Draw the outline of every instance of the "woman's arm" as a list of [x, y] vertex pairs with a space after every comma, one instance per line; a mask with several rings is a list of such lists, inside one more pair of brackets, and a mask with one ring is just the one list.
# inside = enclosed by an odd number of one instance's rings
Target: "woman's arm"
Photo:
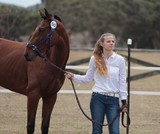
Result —
[[79, 84], [88, 83], [92, 81], [94, 77], [94, 72], [96, 68], [95, 65], [94, 61], [94, 57], [92, 56], [90, 59], [88, 69], [85, 75], [82, 75], [74, 74], [70, 72], [66, 72], [65, 75], [66, 77], [70, 79], [70, 78], [74, 80], [75, 82]]

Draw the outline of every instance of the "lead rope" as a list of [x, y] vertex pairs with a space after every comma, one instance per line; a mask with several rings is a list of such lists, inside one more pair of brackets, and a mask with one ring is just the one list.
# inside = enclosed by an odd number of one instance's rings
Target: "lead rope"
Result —
[[[76, 92], [75, 87], [71, 78], [70, 81], [72, 85], [73, 90], [76, 98], [76, 100], [81, 111], [86, 118], [92, 122], [97, 124], [101, 126], [106, 126], [110, 125], [116, 120], [119, 115], [118, 113], [115, 117], [114, 117], [112, 121], [106, 124], [103, 124], [92, 119], [86, 114], [82, 108], [79, 100]], [[120, 110], [119, 112], [121, 112]], [[124, 124], [124, 123], [123, 122], [123, 124]]]
[[[119, 109], [119, 112], [113, 119], [112, 121], [106, 124], [101, 124], [101, 123], [94, 120], [89, 117], [84, 111], [85, 110], [83, 110], [78, 97], [76, 92], [74, 84], [72, 79], [70, 77], [69, 81], [70, 80], [72, 86], [75, 96], [77, 103], [81, 111], [86, 118], [92, 122], [97, 124], [101, 126], [107, 126], [112, 124], [119, 116], [119, 114], [121, 111], [122, 113], [122, 119], [121, 120], [123, 127], [129, 127], [130, 123], [130, 118], [127, 112], [125, 112], [127, 116], [127, 125], [124, 125], [124, 112], [122, 112], [122, 110], [122, 108]], [[40, 54], [42, 59], [43, 60], [48, 64], [60, 71], [64, 73], [65, 73], [67, 72], [54, 64], [42, 54]]]

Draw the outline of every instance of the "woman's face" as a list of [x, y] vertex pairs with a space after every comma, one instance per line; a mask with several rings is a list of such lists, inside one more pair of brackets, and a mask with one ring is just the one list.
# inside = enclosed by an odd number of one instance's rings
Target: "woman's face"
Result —
[[104, 40], [101, 45], [103, 48], [103, 50], [108, 51], [113, 51], [113, 50], [115, 47], [115, 37], [111, 35], [112, 36], [106, 36], [105, 35]]

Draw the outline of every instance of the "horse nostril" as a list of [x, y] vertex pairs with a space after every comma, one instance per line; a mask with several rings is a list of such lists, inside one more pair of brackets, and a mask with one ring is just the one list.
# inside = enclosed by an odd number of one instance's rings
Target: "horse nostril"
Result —
[[27, 61], [31, 61], [29, 58], [28, 54], [26, 54], [28, 53], [24, 54], [24, 56]]
[[25, 55], [24, 53], [24, 57], [27, 58], [28, 56], [27, 52]]

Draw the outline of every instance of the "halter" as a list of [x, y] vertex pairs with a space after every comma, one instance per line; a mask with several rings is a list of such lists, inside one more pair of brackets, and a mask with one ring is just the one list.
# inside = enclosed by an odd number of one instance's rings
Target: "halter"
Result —
[[44, 43], [48, 44], [49, 49], [50, 47], [50, 43], [52, 36], [52, 32], [56, 29], [57, 25], [56, 21], [54, 20], [52, 20], [50, 24], [51, 30], [49, 32], [46, 36], [36, 43], [34, 44], [29, 44], [28, 42], [26, 47], [31, 49], [39, 56], [43, 59], [46, 57], [40, 52], [39, 47], [40, 45]]

